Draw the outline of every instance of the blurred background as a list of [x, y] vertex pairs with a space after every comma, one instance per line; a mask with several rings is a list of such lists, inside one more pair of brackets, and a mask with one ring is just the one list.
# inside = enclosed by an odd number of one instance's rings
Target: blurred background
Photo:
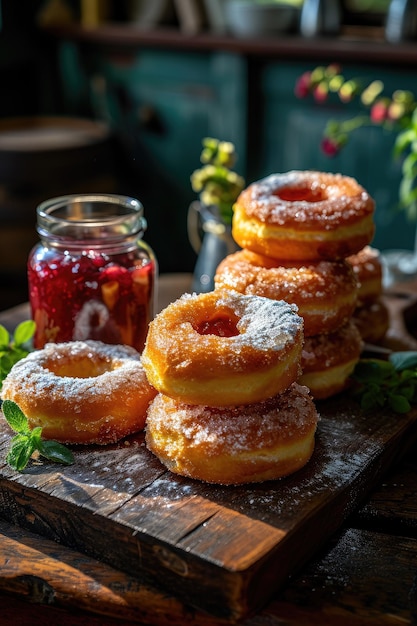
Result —
[[359, 103], [321, 102], [295, 97], [294, 89], [298, 76], [320, 64], [339, 63], [346, 75], [383, 80], [388, 91], [405, 88], [417, 92], [417, 22], [413, 3], [400, 0], [275, 0], [53, 0], [0, 0], [0, 309], [4, 309], [27, 300], [26, 258], [36, 240], [35, 213], [38, 202], [58, 195], [81, 192], [111, 192], [134, 196], [143, 203], [148, 224], [145, 240], [154, 248], [162, 272], [192, 272], [197, 258], [187, 234], [187, 209], [196, 196], [191, 187], [190, 175], [199, 165], [202, 138], [209, 136], [233, 142], [238, 156], [235, 170], [249, 183], [269, 174], [294, 169], [316, 169], [353, 175], [377, 201], [375, 246], [381, 249], [413, 248], [415, 227], [397, 210], [401, 163], [392, 158], [393, 134], [374, 127], [361, 129], [339, 155], [330, 160], [320, 150], [321, 135], [329, 118], [340, 120], [358, 113]]

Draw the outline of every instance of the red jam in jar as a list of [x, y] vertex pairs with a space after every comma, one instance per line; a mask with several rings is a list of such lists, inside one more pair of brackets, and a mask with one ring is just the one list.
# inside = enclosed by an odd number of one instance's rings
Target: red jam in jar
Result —
[[37, 228], [41, 241], [33, 248], [28, 261], [29, 296], [33, 319], [36, 323], [34, 346], [39, 349], [49, 342], [63, 342], [75, 340], [93, 339], [114, 344], [127, 344], [141, 352], [146, 338], [148, 325], [154, 315], [157, 269], [157, 262], [152, 250], [142, 239], [146, 226], [142, 204], [133, 198], [115, 195], [94, 194], [59, 197], [42, 203], [37, 210]]

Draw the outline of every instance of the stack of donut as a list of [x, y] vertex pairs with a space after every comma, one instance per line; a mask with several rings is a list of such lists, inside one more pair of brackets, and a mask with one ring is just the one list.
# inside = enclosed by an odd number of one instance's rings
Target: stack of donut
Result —
[[298, 384], [303, 340], [303, 321], [296, 311], [296, 307], [286, 302], [219, 289], [205, 294], [186, 294], [163, 310], [150, 324], [142, 360], [148, 380], [158, 393], [147, 410], [146, 445], [174, 473], [215, 484], [241, 484], [276, 479], [297, 471], [306, 464], [312, 455], [318, 418], [316, 407], [307, 388]]
[[385, 336], [389, 327], [389, 313], [387, 308], [382, 299], [382, 277], [383, 271], [379, 251], [370, 246], [366, 246], [358, 253], [350, 256], [347, 260], [352, 265], [358, 284], [358, 292], [357, 305], [353, 315], [353, 320], [365, 342], [378, 344]]
[[227, 257], [218, 266], [215, 277], [215, 289], [230, 289], [245, 294], [254, 294], [273, 299], [282, 299], [297, 306], [299, 313], [303, 318], [305, 339], [301, 362], [302, 372], [298, 382], [309, 387], [314, 399], [325, 399], [345, 389], [350, 375], [360, 357], [362, 346], [362, 338], [352, 317], [357, 305], [358, 283], [352, 264], [347, 259], [369, 245], [374, 235], [374, 201], [357, 181], [347, 176], [313, 171], [293, 171], [285, 174], [275, 174], [252, 184], [240, 194], [235, 205], [232, 229], [232, 235], [242, 250]]

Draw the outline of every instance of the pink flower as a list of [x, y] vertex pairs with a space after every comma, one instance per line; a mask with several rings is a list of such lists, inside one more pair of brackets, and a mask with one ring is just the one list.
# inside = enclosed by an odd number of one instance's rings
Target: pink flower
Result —
[[334, 139], [327, 137], [326, 137], [322, 140], [321, 144], [321, 148], [324, 154], [329, 157], [333, 157], [337, 155], [339, 153], [340, 149], [340, 144]]
[[379, 100], [372, 107], [370, 111], [370, 119], [375, 123], [381, 123], [387, 119], [388, 113], [388, 106], [385, 101]]
[[311, 85], [311, 72], [304, 72], [299, 78], [296, 83], [295, 88], [295, 93], [296, 97], [300, 98], [304, 98], [309, 94]]
[[314, 99], [318, 102], [323, 102], [327, 100], [328, 96], [328, 90], [327, 86], [323, 83], [320, 83], [314, 88], [313, 93]]

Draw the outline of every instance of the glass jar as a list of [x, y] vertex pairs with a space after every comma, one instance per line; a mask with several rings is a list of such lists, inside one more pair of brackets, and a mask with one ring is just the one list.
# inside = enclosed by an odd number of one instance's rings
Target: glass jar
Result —
[[157, 273], [157, 263], [153, 250], [141, 239], [147, 226], [141, 203], [136, 199], [124, 196], [101, 194], [81, 194], [64, 196], [44, 201], [37, 209], [37, 229], [41, 241], [33, 248], [28, 261], [29, 296], [33, 319], [36, 323], [35, 348], [42, 348], [45, 343], [92, 339], [114, 344], [127, 344], [142, 352], [149, 323], [154, 316]]

